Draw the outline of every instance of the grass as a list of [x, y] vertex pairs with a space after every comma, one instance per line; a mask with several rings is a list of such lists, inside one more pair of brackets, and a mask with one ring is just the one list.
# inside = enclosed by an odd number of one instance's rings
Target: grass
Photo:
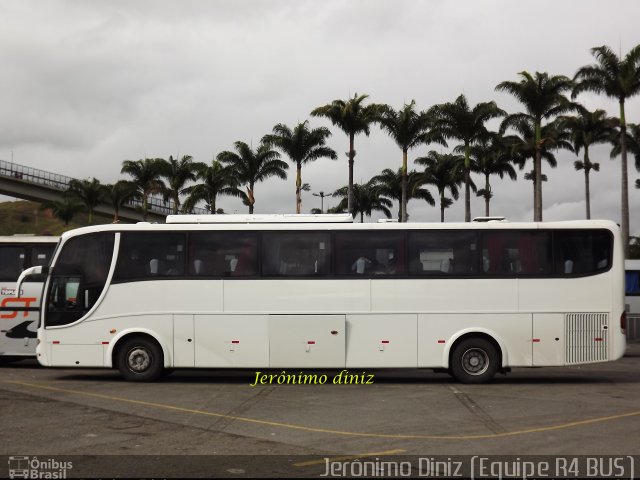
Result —
[[[59, 235], [65, 231], [88, 225], [88, 214], [82, 213], [76, 215], [72, 221], [67, 226], [60, 220], [54, 217], [50, 210], [40, 210], [40, 204], [21, 200], [19, 201], [0, 202], [0, 235], [26, 234], [45, 235]], [[110, 223], [109, 219], [102, 217], [96, 217], [94, 214], [94, 224], [105, 223]]]

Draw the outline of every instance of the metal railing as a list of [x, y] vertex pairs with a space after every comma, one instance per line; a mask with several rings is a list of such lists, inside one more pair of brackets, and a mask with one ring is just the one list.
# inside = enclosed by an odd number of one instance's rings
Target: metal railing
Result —
[[[68, 189], [70, 183], [74, 178], [6, 161], [0, 159], [0, 176], [8, 177], [28, 183], [39, 185], [54, 189], [63, 192]], [[148, 211], [164, 215], [173, 214], [173, 204], [172, 200], [166, 201], [161, 197], [152, 195], [147, 199]], [[143, 206], [143, 201], [139, 199], [132, 199], [123, 206], [135, 209], [141, 209]], [[194, 207], [191, 213], [198, 214], [206, 214], [211, 213], [206, 209], [198, 207]]]
[[626, 331], [628, 340], [640, 340], [640, 314], [627, 314], [627, 329]]

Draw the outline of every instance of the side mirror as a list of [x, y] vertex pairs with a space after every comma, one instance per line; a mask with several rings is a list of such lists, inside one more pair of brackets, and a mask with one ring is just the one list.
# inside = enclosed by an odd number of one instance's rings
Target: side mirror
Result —
[[36, 267], [31, 267], [23, 271], [20, 275], [17, 281], [16, 290], [16, 297], [20, 299], [20, 294], [22, 285], [26, 278], [33, 275], [45, 274], [46, 276], [49, 272], [49, 266], [34, 266]]

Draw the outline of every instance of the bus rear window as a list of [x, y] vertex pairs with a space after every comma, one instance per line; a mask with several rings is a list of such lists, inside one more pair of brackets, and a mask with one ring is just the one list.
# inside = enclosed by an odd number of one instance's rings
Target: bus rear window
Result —
[[554, 244], [555, 274], [563, 276], [578, 275], [588, 275], [607, 270], [611, 267], [612, 243], [612, 234], [605, 230], [559, 230], [554, 232]]

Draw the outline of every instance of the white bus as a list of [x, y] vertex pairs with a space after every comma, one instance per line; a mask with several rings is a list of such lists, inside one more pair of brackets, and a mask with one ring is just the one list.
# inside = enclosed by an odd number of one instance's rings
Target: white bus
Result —
[[625, 260], [625, 296], [626, 310], [629, 317], [629, 338], [635, 339], [640, 338], [640, 260]]
[[278, 369], [333, 368], [360, 372], [370, 368], [428, 368], [447, 371], [461, 382], [481, 383], [513, 367], [569, 365], [617, 360], [625, 352], [624, 263], [619, 228], [610, 221], [579, 221], [548, 223], [516, 223], [496, 222], [453, 224], [399, 223], [349, 224], [350, 216], [183, 216], [169, 216], [166, 224], [107, 225], [82, 228], [64, 233], [50, 269], [37, 267], [22, 275], [47, 272], [46, 293], [38, 333], [37, 357], [41, 365], [59, 367], [116, 367], [126, 380], [151, 381], [167, 370], [184, 367]]
[[0, 363], [35, 355], [38, 317], [43, 286], [44, 276], [32, 276], [24, 283], [20, 298], [15, 298], [16, 281], [24, 269], [34, 266], [48, 266], [59, 238], [51, 236], [15, 235], [12, 236], [0, 236]]

